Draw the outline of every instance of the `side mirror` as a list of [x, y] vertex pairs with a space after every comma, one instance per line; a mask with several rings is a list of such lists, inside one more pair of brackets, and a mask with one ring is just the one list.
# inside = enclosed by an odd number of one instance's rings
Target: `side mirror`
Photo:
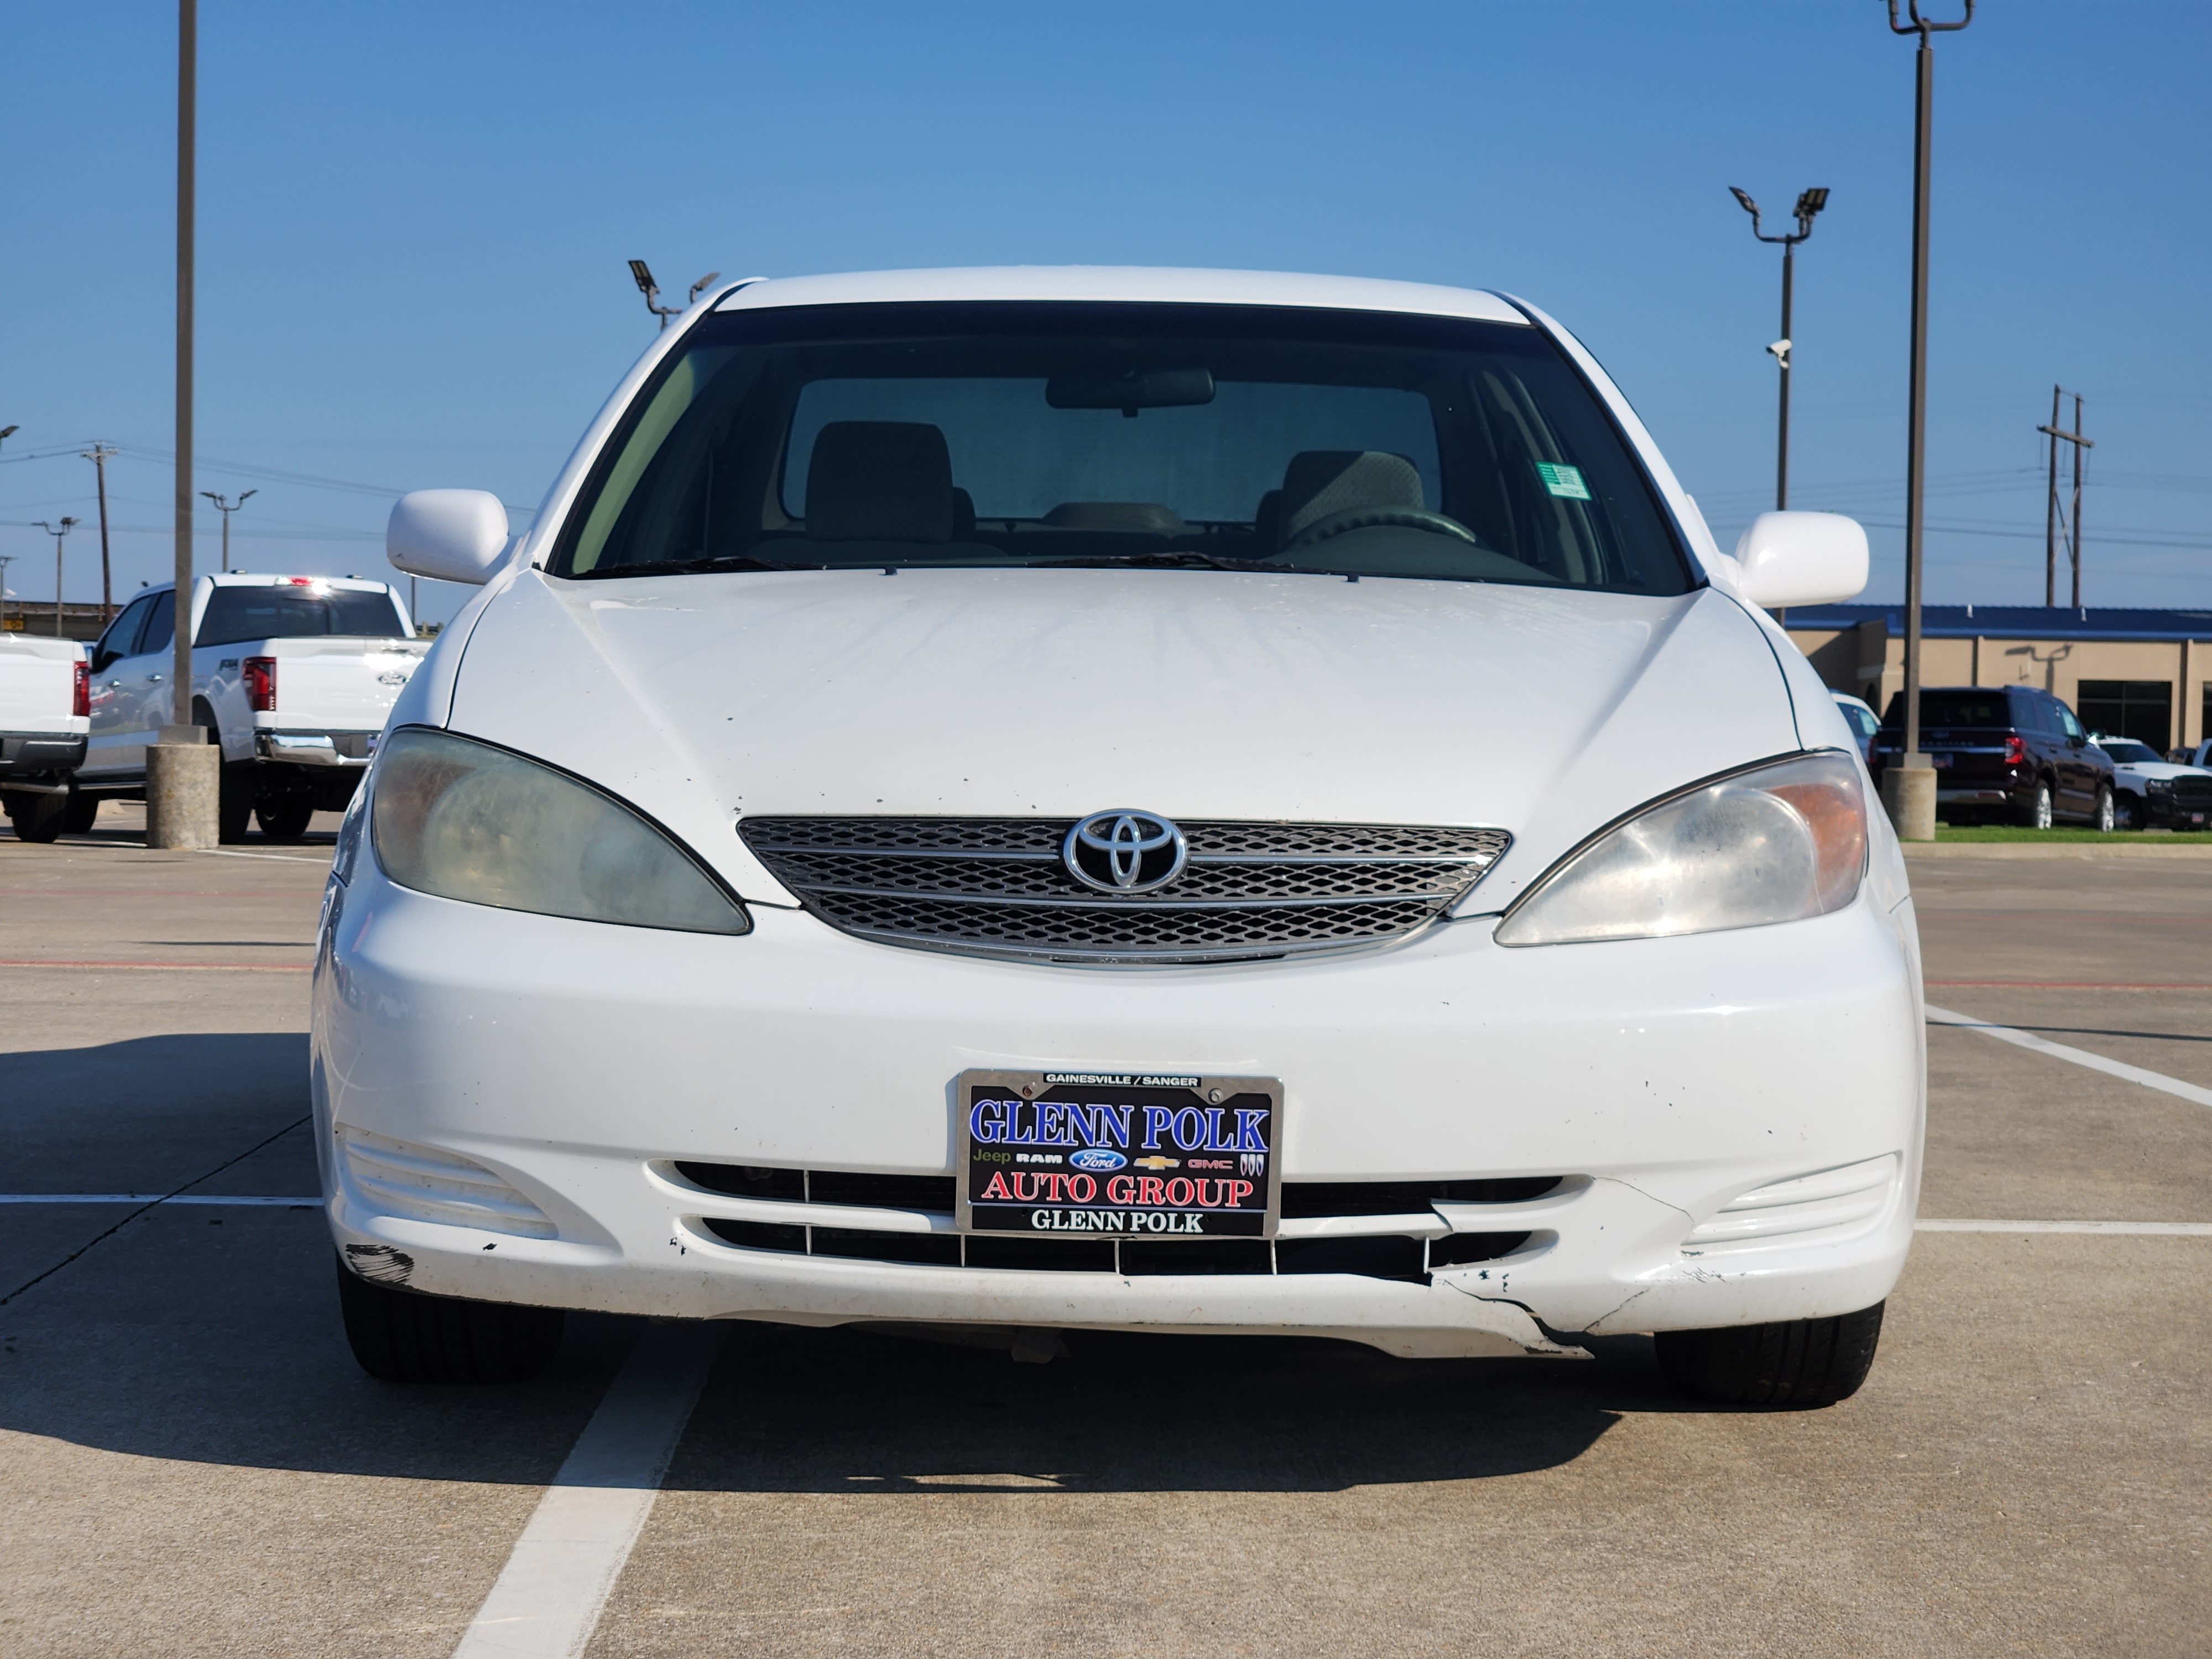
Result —
[[506, 509], [497, 497], [484, 491], [447, 489], [415, 491], [403, 496], [393, 507], [386, 529], [387, 558], [396, 568], [410, 574], [469, 585], [484, 584], [507, 545], [510, 533]]
[[1869, 549], [1864, 530], [1856, 521], [1844, 516], [1822, 513], [1790, 511], [1760, 513], [1743, 532], [1735, 550], [1746, 598], [1761, 607], [1771, 607], [1843, 602], [1863, 592], [1869, 577]]

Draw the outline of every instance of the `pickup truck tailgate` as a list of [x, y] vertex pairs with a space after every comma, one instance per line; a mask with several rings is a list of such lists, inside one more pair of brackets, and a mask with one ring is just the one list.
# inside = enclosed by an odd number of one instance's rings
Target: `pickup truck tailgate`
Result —
[[395, 700], [427, 653], [428, 642], [331, 637], [283, 639], [270, 641], [264, 650], [276, 659], [276, 710], [256, 716], [259, 726], [295, 726], [319, 731], [381, 730]]
[[81, 659], [82, 647], [73, 641], [30, 638], [16, 635], [0, 635], [0, 732], [13, 733], [83, 733], [88, 724], [83, 717], [74, 715], [76, 664]]

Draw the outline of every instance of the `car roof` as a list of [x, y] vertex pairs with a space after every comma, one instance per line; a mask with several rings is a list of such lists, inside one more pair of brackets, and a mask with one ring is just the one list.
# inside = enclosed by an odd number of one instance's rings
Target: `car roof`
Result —
[[1410, 282], [1278, 272], [1113, 266], [1014, 266], [877, 271], [750, 280], [724, 295], [713, 309], [724, 313], [786, 307], [922, 301], [1085, 301], [1223, 304], [1396, 313], [1460, 318], [1527, 326], [1531, 319], [1511, 301], [1495, 293]]

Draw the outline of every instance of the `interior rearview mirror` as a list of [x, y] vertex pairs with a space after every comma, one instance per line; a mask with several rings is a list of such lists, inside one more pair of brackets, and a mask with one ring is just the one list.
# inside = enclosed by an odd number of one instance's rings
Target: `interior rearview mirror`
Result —
[[1118, 409], [1130, 417], [1141, 409], [1210, 404], [1217, 392], [1211, 369], [1201, 368], [1132, 369], [1121, 371], [1067, 371], [1052, 375], [1047, 382], [1046, 397], [1048, 407], [1065, 410]]
[[510, 534], [506, 508], [495, 495], [480, 490], [445, 489], [415, 491], [403, 496], [393, 507], [386, 529], [387, 559], [395, 568], [410, 574], [470, 585], [483, 584], [507, 546]]
[[1869, 548], [1864, 529], [1856, 521], [1842, 515], [1813, 512], [1784, 511], [1759, 514], [1745, 530], [1735, 549], [1745, 597], [1752, 603], [1767, 608], [1842, 602], [1855, 598], [1865, 587], [1869, 574]]

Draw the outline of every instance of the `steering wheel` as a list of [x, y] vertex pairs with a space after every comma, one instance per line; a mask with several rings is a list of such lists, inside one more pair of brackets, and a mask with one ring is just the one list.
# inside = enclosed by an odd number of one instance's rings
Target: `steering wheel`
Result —
[[1350, 507], [1328, 515], [1307, 526], [1285, 545], [1280, 553], [1284, 556], [1356, 530], [1383, 526], [1407, 527], [1449, 536], [1470, 544], [1481, 545], [1478, 538], [1460, 523], [1446, 515], [1421, 509], [1396, 507]]

